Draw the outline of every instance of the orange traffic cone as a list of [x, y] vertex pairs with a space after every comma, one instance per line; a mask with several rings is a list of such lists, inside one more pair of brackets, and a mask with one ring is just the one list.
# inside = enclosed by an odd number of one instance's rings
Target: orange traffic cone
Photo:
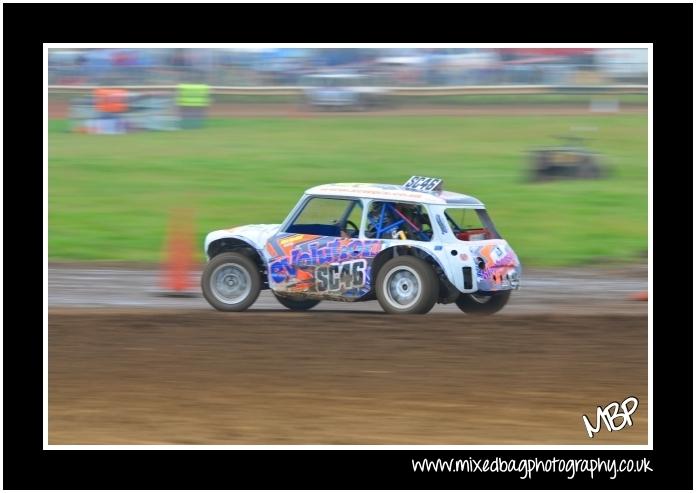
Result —
[[647, 302], [648, 300], [648, 293], [646, 290], [645, 292], [641, 292], [635, 293], [634, 294], [630, 296], [630, 299], [634, 301], [640, 301]]
[[169, 296], [192, 296], [198, 293], [193, 291], [194, 285], [192, 273], [194, 260], [193, 229], [192, 211], [180, 209], [172, 211], [167, 238], [167, 258], [164, 265], [163, 282], [163, 294]]

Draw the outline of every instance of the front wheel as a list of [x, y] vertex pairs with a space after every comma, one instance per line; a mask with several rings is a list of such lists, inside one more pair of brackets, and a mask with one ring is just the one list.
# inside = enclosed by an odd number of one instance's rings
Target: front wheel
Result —
[[456, 301], [457, 306], [464, 312], [470, 315], [491, 315], [501, 310], [507, 303], [512, 292], [509, 289], [504, 291], [500, 291], [490, 295], [470, 294], [461, 294]]
[[280, 304], [289, 309], [293, 311], [305, 311], [310, 309], [320, 303], [320, 300], [306, 299], [300, 299], [282, 296], [279, 295], [274, 292], [274, 295]]
[[237, 253], [229, 252], [215, 256], [205, 267], [201, 281], [201, 285], [204, 296], [211, 306], [221, 311], [243, 311], [253, 304], [259, 295], [261, 286], [261, 279], [257, 265], [247, 256]]
[[378, 272], [375, 288], [378, 300], [385, 312], [396, 314], [424, 314], [430, 311], [437, 300], [438, 290], [438, 280], [436, 274], [429, 264], [419, 258], [412, 256], [398, 256], [386, 262]]

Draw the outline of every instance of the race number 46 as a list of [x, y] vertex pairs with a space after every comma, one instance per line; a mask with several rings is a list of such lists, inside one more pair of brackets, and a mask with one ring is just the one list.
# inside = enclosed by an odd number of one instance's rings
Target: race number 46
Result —
[[344, 292], [352, 289], [361, 287], [365, 285], [365, 271], [367, 264], [363, 258], [358, 260], [341, 263], [336, 263], [317, 267], [315, 274], [316, 278], [316, 290], [319, 292], [331, 291]]
[[441, 189], [442, 179], [425, 177], [417, 176], [412, 176], [403, 186], [405, 189], [417, 191], [421, 191], [428, 192]]

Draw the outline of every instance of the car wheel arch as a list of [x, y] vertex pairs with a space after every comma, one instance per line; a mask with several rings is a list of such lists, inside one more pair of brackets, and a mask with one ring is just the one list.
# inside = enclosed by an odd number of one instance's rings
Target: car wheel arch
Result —
[[[447, 281], [444, 267], [436, 257], [426, 250], [417, 246], [409, 245], [399, 245], [390, 247], [383, 250], [372, 260], [370, 279], [375, 280], [380, 270], [385, 263], [396, 256], [395, 253], [398, 252], [398, 255], [410, 255], [420, 258], [430, 264], [435, 272], [442, 287], [446, 287]], [[374, 280], [370, 292], [374, 293]]]
[[259, 266], [259, 270], [262, 275], [262, 278], [265, 282], [265, 276], [266, 264], [263, 258], [253, 245], [250, 243], [238, 238], [226, 237], [215, 240], [208, 245], [207, 252], [208, 257], [211, 261], [216, 256], [222, 253], [231, 252], [235, 252], [240, 253], [250, 258]]

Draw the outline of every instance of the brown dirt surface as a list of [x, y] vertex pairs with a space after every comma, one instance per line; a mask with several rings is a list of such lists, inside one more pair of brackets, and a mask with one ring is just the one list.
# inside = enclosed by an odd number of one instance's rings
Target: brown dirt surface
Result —
[[[521, 315], [478, 318], [439, 313], [411, 317], [352, 311], [294, 313], [265, 310], [233, 314], [202, 310], [49, 309], [48, 365], [49, 444], [477, 444], [647, 444], [648, 416], [648, 325], [646, 316]], [[595, 423], [596, 408], [634, 395], [640, 402], [631, 426], [613, 433], [604, 428], [590, 440], [581, 419], [584, 413]]]

